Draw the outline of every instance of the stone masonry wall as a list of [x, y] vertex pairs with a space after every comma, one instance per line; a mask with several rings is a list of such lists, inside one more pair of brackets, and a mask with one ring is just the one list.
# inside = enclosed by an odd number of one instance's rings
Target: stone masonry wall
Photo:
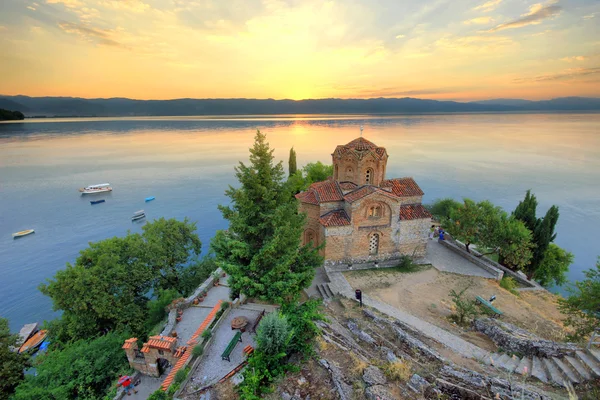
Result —
[[421, 257], [425, 255], [428, 238], [429, 229], [432, 221], [427, 217], [426, 219], [410, 220], [400, 221], [400, 233], [399, 231], [400, 250], [402, 253], [407, 255]]

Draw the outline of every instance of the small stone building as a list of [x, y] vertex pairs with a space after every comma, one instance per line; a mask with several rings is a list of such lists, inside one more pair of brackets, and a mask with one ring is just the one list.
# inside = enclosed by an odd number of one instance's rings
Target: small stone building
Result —
[[424, 256], [431, 222], [431, 215], [421, 203], [424, 193], [411, 177], [389, 179], [385, 178], [388, 155], [386, 149], [360, 137], [345, 145], [339, 145], [332, 154], [333, 168], [333, 176], [328, 180], [312, 184], [307, 190], [296, 195], [299, 202], [299, 210], [307, 214], [303, 240], [304, 244], [311, 242], [316, 246], [326, 242], [322, 253], [327, 263], [332, 264], [391, 260], [398, 258], [402, 255]]
[[159, 377], [169, 365], [175, 365], [188, 349], [184, 346], [177, 348], [177, 338], [165, 336], [151, 336], [146, 344], [145, 342], [140, 351], [137, 344], [137, 338], [133, 338], [127, 339], [122, 347], [125, 351], [130, 365], [133, 369], [140, 371], [144, 374]]

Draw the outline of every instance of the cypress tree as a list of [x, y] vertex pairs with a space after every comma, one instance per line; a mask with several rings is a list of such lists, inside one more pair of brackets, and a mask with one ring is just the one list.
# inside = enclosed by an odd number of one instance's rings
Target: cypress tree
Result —
[[513, 213], [514, 217], [522, 221], [529, 230], [533, 233], [535, 230], [536, 225], [538, 221], [536, 216], [537, 200], [535, 196], [531, 194], [531, 190], [527, 190], [524, 200], [519, 203]]
[[530, 263], [527, 268], [527, 276], [530, 280], [542, 263], [546, 252], [550, 244], [556, 238], [555, 227], [559, 217], [558, 207], [554, 205], [547, 211], [545, 216], [537, 221], [533, 234], [535, 246], [533, 250], [533, 255]]
[[237, 178], [242, 186], [238, 188], [229, 187], [225, 194], [231, 199], [231, 206], [218, 206], [224, 217], [229, 221], [229, 230], [218, 231], [211, 244], [217, 258], [217, 262], [230, 276], [228, 283], [233, 295], [243, 293], [248, 296], [277, 303], [287, 303], [295, 300], [302, 289], [309, 286], [314, 276], [315, 268], [322, 264], [322, 259], [312, 246], [300, 246], [300, 238], [303, 231], [305, 215], [298, 213], [296, 200], [290, 196], [283, 181], [284, 173], [281, 162], [274, 164], [273, 150], [269, 148], [265, 135], [257, 130], [254, 145], [250, 150], [250, 165], [241, 162], [235, 169]]
[[288, 163], [289, 175], [290, 177], [296, 173], [297, 169], [296, 153], [293, 147], [290, 150]]

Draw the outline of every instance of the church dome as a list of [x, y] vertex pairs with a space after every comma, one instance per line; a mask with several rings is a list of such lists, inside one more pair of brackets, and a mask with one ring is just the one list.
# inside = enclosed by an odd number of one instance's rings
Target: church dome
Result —
[[360, 151], [376, 149], [378, 146], [362, 137], [358, 137], [360, 138], [355, 139], [344, 146], [342, 146], [351, 149]]
[[348, 154], [353, 154], [361, 160], [365, 155], [370, 153], [377, 159], [382, 159], [387, 158], [387, 154], [384, 147], [380, 147], [368, 140], [362, 137], [360, 137], [353, 140], [345, 145], [338, 145], [333, 154], [331, 154], [335, 157], [343, 157]]

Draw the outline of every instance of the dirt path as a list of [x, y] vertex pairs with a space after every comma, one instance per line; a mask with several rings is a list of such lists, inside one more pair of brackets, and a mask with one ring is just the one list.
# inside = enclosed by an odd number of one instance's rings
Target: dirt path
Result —
[[494, 305], [505, 313], [501, 320], [512, 323], [546, 339], [555, 340], [564, 338], [564, 331], [560, 322], [561, 316], [556, 304], [556, 296], [546, 292], [522, 292], [519, 297], [501, 288], [496, 281], [477, 277], [467, 277], [449, 273], [440, 272], [433, 268], [413, 273], [401, 273], [382, 270], [359, 271], [344, 273], [345, 277], [353, 287], [362, 289], [366, 294], [452, 332], [486, 350], [495, 351], [495, 346], [486, 336], [458, 327], [447, 319], [453, 313], [453, 304], [449, 296], [450, 289], [459, 291], [467, 287], [466, 296], [472, 298], [478, 295], [487, 298], [493, 295], [497, 296]]

